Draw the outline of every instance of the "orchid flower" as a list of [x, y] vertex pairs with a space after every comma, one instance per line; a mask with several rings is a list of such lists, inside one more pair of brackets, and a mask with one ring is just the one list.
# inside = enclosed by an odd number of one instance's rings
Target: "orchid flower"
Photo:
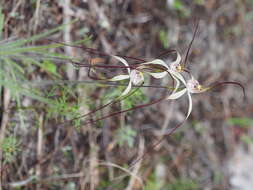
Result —
[[126, 60], [122, 58], [117, 56], [113, 56], [114, 58], [118, 60], [122, 63], [127, 67], [128, 75], [119, 75], [114, 77], [109, 80], [112, 81], [119, 81], [123, 80], [130, 79], [127, 88], [123, 91], [122, 96], [123, 96], [129, 93], [132, 87], [132, 84], [137, 85], [141, 84], [144, 80], [143, 72], [144, 73], [146, 73], [157, 79], [163, 78], [164, 77], [168, 74], [170, 74], [172, 78], [176, 81], [176, 86], [173, 91], [173, 93], [175, 93], [180, 85], [180, 81], [183, 82], [185, 81], [183, 77], [180, 73], [184, 70], [180, 63], [181, 61], [181, 57], [179, 53], [177, 53], [177, 59], [170, 64], [170, 66], [167, 65], [164, 61], [160, 59], [156, 59], [150, 62], [147, 62], [139, 64], [135, 69], [131, 70]]
[[129, 79], [129, 82], [127, 87], [123, 92], [121, 95], [122, 96], [127, 95], [130, 91], [132, 87], [132, 84], [137, 85], [141, 85], [139, 84], [143, 83], [144, 79], [143, 73], [135, 69], [131, 70], [130, 69], [129, 65], [126, 60], [122, 58], [117, 56], [113, 56], [114, 58], [118, 60], [122, 63], [127, 67], [128, 74], [126, 75], [118, 75], [110, 79], [110, 81], [119, 81]]
[[214, 88], [218, 87], [218, 86], [231, 84], [239, 86], [242, 90], [243, 92], [244, 98], [246, 98], [246, 94], [243, 85], [238, 82], [231, 81], [227, 81], [219, 82], [215, 84], [204, 88], [191, 74], [191, 79], [190, 79], [186, 81], [183, 78], [182, 82], [185, 86], [186, 87], [179, 91], [173, 93], [167, 97], [168, 100], [172, 100], [177, 99], [184, 95], [186, 93], [187, 93], [189, 102], [189, 105], [187, 114], [185, 120], [188, 118], [192, 110], [192, 101], [191, 94], [201, 93]]
[[[176, 92], [180, 84], [180, 81], [184, 83], [185, 81], [182, 75], [181, 74], [184, 70], [183, 66], [180, 64], [181, 60], [181, 57], [179, 53], [177, 53], [177, 57], [176, 60], [171, 63], [169, 67], [164, 61], [160, 59], [156, 59], [150, 62], [146, 62], [141, 64], [140, 65], [138, 68], [144, 71], [149, 74], [155, 78], [162, 78], [168, 74], [170, 74], [172, 78], [176, 81], [176, 85], [172, 93], [172, 94]], [[155, 70], [156, 69], [158, 70]]]
[[[143, 74], [144, 72], [149, 74], [155, 78], [157, 79], [162, 78], [167, 74], [168, 67], [167, 66], [162, 60], [155, 60], [152, 62], [148, 62], [140, 64], [134, 69], [131, 70], [126, 60], [122, 58], [117, 56], [113, 56], [114, 58], [118, 60], [122, 63], [127, 67], [128, 74], [126, 75], [118, 75], [110, 79], [110, 81], [119, 81], [123, 80], [130, 79], [127, 88], [123, 91], [122, 96], [123, 96], [129, 93], [132, 87], [132, 83], [134, 85], [140, 85], [144, 80], [144, 76]], [[160, 69], [156, 72], [150, 72], [144, 70], [149, 69], [155, 70], [153, 69], [156, 67], [152, 68], [151, 67], [152, 63], [155, 67], [160, 66], [158, 69]]]
[[189, 102], [189, 105], [187, 115], [185, 119], [186, 120], [189, 116], [192, 110], [192, 101], [191, 94], [197, 93], [201, 93], [209, 89], [210, 88], [203, 88], [203, 86], [199, 84], [199, 82], [192, 77], [194, 76], [191, 76], [191, 79], [187, 81], [183, 80], [181, 80], [185, 86], [185, 88], [181, 90], [171, 94], [166, 98], [172, 100], [177, 99], [184, 95], [186, 93], [187, 93]]

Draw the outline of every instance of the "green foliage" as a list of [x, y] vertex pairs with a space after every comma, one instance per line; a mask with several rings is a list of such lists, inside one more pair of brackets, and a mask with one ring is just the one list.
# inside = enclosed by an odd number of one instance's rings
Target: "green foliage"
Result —
[[124, 87], [113, 87], [112, 89], [108, 89], [103, 96], [104, 97], [100, 97], [103, 99], [101, 99], [103, 104], [108, 102], [109, 101], [113, 100], [114, 99], [119, 96], [120, 96], [124, 89]]
[[[144, 90], [140, 88], [138, 89], [132, 89], [132, 92], [135, 91], [131, 96], [127, 96], [126, 98], [122, 98], [121, 103], [122, 101], [122, 110], [124, 110], [132, 108], [132, 107], [140, 105], [144, 103], [147, 103], [148, 100], [143, 91]], [[125, 88], [126, 87], [119, 86], [119, 87], [111, 89], [109, 89], [101, 99], [103, 103], [104, 104], [120, 96], [124, 90]], [[132, 111], [130, 111], [126, 113], [131, 115]]]
[[100, 180], [99, 188], [98, 186], [97, 188], [98, 190], [113, 189], [124, 189], [125, 184], [122, 182], [123, 183], [119, 183], [113, 182], [108, 179], [109, 180]]
[[68, 182], [66, 185], [65, 189], [68, 190], [76, 190], [77, 188], [75, 183], [73, 182]]
[[[128, 97], [123, 100], [122, 101], [122, 109], [128, 109], [138, 105], [147, 103], [148, 101], [147, 97], [146, 96], [143, 91], [143, 89], [139, 88], [139, 89], [135, 91], [132, 95]], [[130, 113], [132, 112], [127, 112]]]
[[224, 180], [224, 173], [223, 175], [220, 171], [216, 170], [216, 172], [215, 170], [213, 175], [214, 177], [213, 178], [214, 184], [221, 184]]
[[193, 127], [195, 131], [201, 135], [204, 131], [206, 131], [207, 128], [204, 126], [204, 124], [196, 120], [195, 119], [192, 123], [192, 127]]
[[2, 10], [0, 6], [0, 40], [2, 38], [2, 34], [4, 25], [4, 13], [3, 15]]
[[121, 146], [124, 146], [122, 145], [127, 144], [131, 149], [134, 145], [134, 140], [137, 134], [136, 131], [134, 131], [131, 127], [127, 126], [121, 128], [120, 127], [117, 131], [116, 139], [118, 144]]
[[172, 183], [168, 185], [167, 185], [165, 189], [170, 190], [194, 190], [198, 189], [198, 184], [194, 181], [190, 179], [180, 178], [176, 180]]
[[16, 138], [12, 136], [8, 136], [10, 137], [6, 137], [3, 142], [2, 145], [1, 150], [2, 148], [3, 154], [4, 162], [12, 162], [20, 150], [19, 145]]
[[[234, 126], [244, 128], [248, 128], [253, 125], [253, 119], [251, 118], [245, 118], [235, 117], [233, 118], [229, 118], [227, 121], [228, 124]], [[240, 140], [246, 144], [251, 145], [253, 145], [253, 138], [246, 134], [242, 134], [240, 137]]]
[[245, 134], [243, 135], [242, 135], [240, 139], [241, 139], [241, 141], [249, 145], [253, 145], [253, 138]]
[[[55, 75], [57, 75], [56, 71], [53, 67], [51, 63], [49, 68], [49, 63], [43, 64], [37, 58], [43, 56], [47, 57], [56, 56], [66, 58], [66, 57], [61, 55], [57, 55], [54, 53], [50, 53], [44, 50], [51, 48], [63, 46], [60, 44], [54, 44], [39, 46], [23, 46], [26, 44], [46, 37], [64, 28], [65, 24], [61, 26], [43, 33], [25, 39], [13, 40], [4, 40], [0, 41], [0, 68], [1, 66], [0, 75], [0, 85], [1, 85], [11, 90], [12, 95], [16, 100], [17, 102], [20, 101], [21, 95], [28, 96], [41, 102], [51, 104], [52, 102], [48, 99], [44, 98], [39, 91], [28, 85], [29, 84], [29, 80], [25, 74], [31, 67], [35, 67], [48, 68], [47, 72], [54, 72]], [[4, 20], [3, 19], [3, 15], [0, 11], [0, 32], [2, 32]], [[32, 53], [36, 53], [36, 56], [30, 54]]]
[[57, 73], [57, 69], [56, 65], [51, 61], [49, 60], [43, 60], [41, 67], [47, 72], [50, 74], [51, 74], [57, 77], [59, 77], [61, 76]]
[[227, 37], [232, 36], [230, 35], [237, 36], [241, 36], [241, 35], [243, 31], [240, 25], [236, 24], [235, 25], [227, 26], [224, 31], [224, 35]]
[[[35, 41], [49, 36], [56, 32], [61, 30], [68, 24], [66, 24], [39, 34], [23, 39], [6, 39], [4, 40], [0, 38], [0, 85], [4, 87], [9, 89], [11, 93], [12, 99], [16, 101], [18, 107], [22, 107], [21, 102], [23, 95], [38, 101], [49, 105], [49, 112], [47, 116], [55, 116], [60, 115], [61, 117], [72, 118], [78, 115], [78, 111], [79, 107], [77, 103], [74, 105], [69, 104], [67, 95], [65, 93], [61, 98], [53, 99], [49, 96], [45, 97], [44, 92], [38, 87], [33, 86], [30, 80], [31, 77], [35, 77], [36, 70], [39, 69], [45, 72], [51, 77], [56, 78], [60, 78], [61, 76], [58, 72], [57, 66], [52, 62], [53, 58], [59, 58], [63, 60], [67, 60], [72, 58], [63, 55], [49, 52], [48, 49], [55, 48], [63, 46], [62, 44], [56, 43], [52, 43], [48, 45], [44, 45], [32, 46], [28, 44]], [[4, 17], [0, 9], [0, 37], [2, 32], [4, 20]], [[19, 112], [20, 120], [23, 124], [23, 119], [22, 112]], [[75, 120], [76, 126], [81, 120]], [[77, 43], [81, 43], [85, 40], [82, 40]]]
[[198, 5], [204, 5], [205, 4], [205, 0], [194, 0], [194, 3]]
[[161, 30], [159, 33], [159, 38], [162, 44], [165, 49], [169, 48], [169, 44], [168, 33], [166, 30]]
[[[47, 118], [60, 118], [60, 120], [65, 120], [65, 119], [69, 120], [80, 116], [80, 114], [79, 110], [80, 106], [79, 102], [76, 97], [72, 92], [73, 88], [69, 88], [68, 86], [55, 86], [55, 87], [51, 89], [47, 95], [48, 98], [54, 98], [53, 103], [54, 104], [49, 104], [47, 110]], [[78, 126], [80, 123], [80, 119], [75, 119], [74, 122], [75, 126]], [[59, 97], [55, 98], [55, 94], [56, 94], [59, 93], [60, 95]], [[76, 100], [72, 102], [71, 99], [72, 99]]]
[[61, 151], [63, 152], [64, 156], [68, 157], [69, 159], [72, 155], [72, 147], [70, 146], [66, 146], [62, 147]]
[[173, 7], [177, 10], [181, 10], [185, 7], [184, 6], [181, 0], [175, 0], [173, 3]]
[[236, 117], [228, 119], [227, 123], [230, 125], [233, 125], [247, 128], [248, 127], [252, 125], [253, 125], [253, 119], [251, 118], [237, 118]]
[[143, 190], [160, 190], [162, 188], [162, 184], [157, 179], [155, 176], [155, 174], [152, 174], [149, 178], [145, 186], [144, 186]]
[[191, 10], [186, 7], [181, 0], [174, 0], [173, 4], [173, 8], [178, 11], [181, 16], [184, 17], [189, 17], [191, 14]]
[[147, 190], [182, 190], [194, 190], [198, 189], [198, 184], [194, 181], [190, 179], [180, 178], [176, 179], [173, 183], [162, 185], [164, 184], [161, 184], [160, 180], [155, 177], [155, 174], [152, 174], [149, 178], [144, 188], [142, 189]]
[[247, 0], [247, 2], [251, 4], [252, 6], [253, 4], [253, 0]]

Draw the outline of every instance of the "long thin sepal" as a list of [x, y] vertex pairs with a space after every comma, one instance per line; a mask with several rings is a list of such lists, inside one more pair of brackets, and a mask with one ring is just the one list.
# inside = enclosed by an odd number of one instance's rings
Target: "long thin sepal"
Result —
[[197, 22], [194, 33], [193, 37], [188, 47], [186, 55], [184, 61], [184, 69], [186, 67], [187, 63], [188, 56], [194, 40], [195, 39], [199, 24], [199, 21], [197, 21]]

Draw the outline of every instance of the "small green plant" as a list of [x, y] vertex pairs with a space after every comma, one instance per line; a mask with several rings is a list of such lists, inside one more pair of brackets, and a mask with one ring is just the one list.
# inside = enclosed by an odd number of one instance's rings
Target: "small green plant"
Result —
[[241, 141], [249, 145], [253, 145], [253, 138], [247, 135], [248, 134], [243, 134], [240, 139], [241, 139]]
[[184, 17], [189, 17], [191, 14], [191, 10], [186, 7], [181, 0], [174, 0], [173, 4], [173, 8], [178, 11], [181, 16]]
[[247, 2], [251, 4], [252, 6], [253, 4], [253, 0], [247, 0]]
[[13, 161], [15, 157], [18, 153], [20, 151], [19, 144], [17, 140], [14, 136], [8, 136], [10, 137], [6, 137], [3, 142], [2, 147], [1, 146], [0, 148], [2, 148], [3, 152], [3, 154], [4, 162], [8, 163]]
[[131, 148], [133, 148], [134, 144], [134, 140], [137, 134], [136, 131], [134, 131], [131, 127], [127, 126], [121, 128], [120, 127], [117, 131], [116, 139], [118, 144], [121, 146], [124, 146], [122, 145], [126, 144]]
[[[21, 96], [27, 96], [34, 99], [44, 103], [50, 104], [53, 102], [48, 99], [44, 98], [39, 89], [29, 86], [29, 80], [26, 74], [26, 72], [30, 70], [34, 70], [36, 67], [41, 68], [57, 76], [56, 68], [49, 62], [44, 61], [50, 57], [56, 57], [64, 59], [69, 59], [66, 56], [54, 53], [50, 53], [47, 49], [59, 47], [64, 46], [61, 44], [55, 44], [35, 46], [27, 45], [30, 43], [41, 39], [47, 37], [52, 34], [62, 29], [66, 26], [64, 25], [56, 28], [40, 34], [24, 39], [19, 39], [15, 40], [11, 39], [4, 39], [0, 38], [0, 80], [0, 85], [10, 89], [13, 97], [17, 102], [19, 107], [21, 106], [20, 103]], [[4, 27], [4, 16], [0, 10], [0, 37], [2, 36], [2, 32]]]
[[172, 183], [168, 185], [167, 185], [165, 189], [170, 190], [197, 190], [198, 188], [198, 184], [194, 181], [190, 179], [180, 178], [178, 179], [177, 179]]
[[165, 49], [169, 48], [169, 43], [168, 32], [166, 30], [162, 29], [163, 30], [160, 30], [159, 34], [159, 38], [162, 44]]
[[[74, 93], [72, 93], [73, 88], [69, 88], [68, 86], [55, 86], [55, 87], [51, 89], [47, 95], [48, 98], [50, 99], [54, 99], [53, 102], [53, 104], [48, 105], [47, 116], [48, 119], [53, 118], [59, 119], [62, 121], [61, 122], [67, 119], [68, 120], [79, 117], [80, 115], [79, 109], [80, 107], [79, 102], [77, 98]], [[80, 124], [80, 119], [76, 119], [75, 121], [74, 119], [74, 125], [77, 126]], [[61, 95], [60, 96], [55, 98], [55, 94], [56, 94], [58, 93]], [[75, 100], [73, 103], [71, 100], [71, 99]]]
[[50, 60], [43, 60], [41, 66], [42, 69], [50, 75], [52, 75], [57, 78], [61, 78], [61, 77], [58, 72], [57, 70], [57, 66]]
[[113, 183], [112, 181], [108, 179], [109, 180], [104, 179], [106, 180], [101, 180], [99, 186], [97, 188], [98, 190], [113, 189], [124, 189], [125, 185], [122, 181], [122, 183], [118, 182], [119, 183]]
[[[144, 89], [139, 88], [130, 96], [125, 98], [121, 101], [122, 103], [122, 108], [123, 110], [131, 108], [139, 104], [146, 103], [148, 102], [148, 99], [145, 94], [143, 90]], [[122, 89], [124, 89], [125, 88], [120, 86], [117, 88], [111, 89], [107, 91], [103, 97], [102, 102], [105, 103], [112, 100], [116, 97], [117, 97], [122, 93]], [[133, 111], [129, 111], [128, 114], [131, 114], [132, 112]]]
[[[4, 27], [4, 16], [0, 9], [0, 85], [10, 90], [12, 99], [16, 102], [17, 106], [15, 107], [22, 108], [22, 104], [21, 103], [24, 96], [26, 96], [32, 99], [44, 104], [49, 105], [49, 115], [58, 112], [62, 116], [69, 118], [72, 116], [77, 116], [78, 108], [78, 103], [70, 106], [68, 102], [67, 104], [68, 97], [64, 96], [55, 100], [49, 96], [45, 97], [44, 91], [38, 86], [34, 86], [30, 80], [30, 77], [36, 77], [35, 73], [39, 69], [50, 77], [54, 79], [60, 79], [61, 76], [57, 67], [52, 61], [55, 59], [60, 59], [66, 61], [73, 58], [61, 54], [49, 52], [48, 49], [56, 48], [64, 46], [63, 44], [59, 43], [51, 43], [47, 45], [30, 45], [31, 42], [34, 42], [47, 37], [58, 31], [62, 30], [67, 24], [63, 25], [47, 31], [43, 33], [39, 34], [23, 39], [3, 39], [1, 38]], [[22, 126], [24, 122], [23, 110], [19, 109], [19, 116]], [[81, 120], [74, 120], [77, 126]], [[81, 43], [86, 40], [81, 40], [76, 43]]]
[[185, 178], [178, 178], [176, 179], [171, 183], [162, 184], [160, 180], [156, 177], [155, 173], [152, 173], [152, 175], [150, 175], [146, 184], [143, 189], [146, 190], [182, 190], [197, 190], [198, 188], [198, 184], [193, 180]]
[[238, 126], [246, 128], [251, 127], [249, 126], [253, 125], [253, 119], [251, 118], [240, 118], [235, 117], [233, 118], [228, 119], [227, 123], [230, 125]]
[[[128, 109], [135, 106], [139, 104], [146, 103], [148, 102], [148, 98], [147, 97], [143, 91], [144, 90], [139, 88], [134, 94], [128, 97], [123, 100], [122, 101], [122, 108], [124, 109]], [[131, 113], [130, 111], [129, 113]]]
[[194, 3], [198, 5], [204, 5], [205, 4], [205, 0], [194, 0]]
[[192, 123], [192, 126], [196, 132], [200, 134], [200, 135], [204, 133], [203, 132], [207, 130], [207, 128], [203, 125], [205, 124], [196, 120], [195, 119]]
[[162, 185], [157, 178], [156, 178], [154, 173], [152, 173], [152, 176], [151, 174], [144, 188], [142, 189], [147, 190], [158, 190], [162, 189]]

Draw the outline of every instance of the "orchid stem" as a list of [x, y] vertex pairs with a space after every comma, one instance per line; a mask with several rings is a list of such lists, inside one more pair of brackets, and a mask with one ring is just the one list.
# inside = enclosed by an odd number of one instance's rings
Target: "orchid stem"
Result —
[[194, 33], [193, 37], [187, 49], [187, 51], [184, 61], [184, 69], [186, 67], [187, 63], [187, 59], [191, 48], [194, 40], [196, 36], [197, 31], [199, 26], [199, 21], [197, 21], [197, 22]]
[[157, 100], [150, 102], [146, 104], [144, 104], [137, 106], [124, 110], [116, 112], [110, 114], [97, 119], [93, 121], [86, 122], [83, 124], [90, 124], [95, 123], [101, 120], [106, 119], [113, 116], [124, 113], [130, 111], [137, 109], [142, 108], [153, 105], [154, 104], [161, 102], [161, 101], [166, 99], [168, 97], [166, 96], [164, 97], [163, 97]]
[[164, 52], [160, 54], [159, 54], [157, 58], [161, 58], [161, 57], [166, 55], [167, 54], [174, 52], [178, 52], [177, 51], [173, 49], [171, 50], [167, 50]]
[[207, 88], [207, 90], [216, 88], [222, 85], [226, 85], [230, 84], [239, 86], [242, 90], [243, 91], [244, 99], [246, 99], [246, 92], [244, 87], [241, 83], [233, 81], [222, 81], [224, 82], [219, 82], [214, 84], [210, 87]]
[[[185, 118], [184, 120], [175, 127], [171, 129], [170, 130], [168, 133], [166, 133], [158, 140], [151, 146], [151, 149], [153, 149], [159, 145], [165, 138], [173, 134], [179, 127], [183, 125], [186, 120]], [[148, 151], [146, 150], [144, 153], [131, 164], [130, 168], [132, 167], [141, 160], [147, 155]]]
[[132, 92], [122, 97], [122, 96], [119, 97], [114, 100], [110, 101], [110, 102], [99, 107], [93, 110], [88, 113], [72, 119], [67, 122], [69, 123], [73, 122], [72, 121], [86, 117], [104, 108], [110, 105], [114, 104], [123, 100], [129, 97], [134, 94], [138, 89], [139, 91], [140, 85], [139, 88], [134, 89]]
[[[48, 40], [53, 42], [56, 43], [71, 47], [74, 47], [82, 49], [88, 52], [89, 53], [101, 56], [111, 56], [110, 54], [103, 52], [97, 50], [92, 48], [89, 48], [83, 45], [72, 45], [67, 43], [55, 41], [55, 40], [48, 39]], [[141, 62], [145, 62], [146, 61], [142, 59], [129, 56], [124, 56], [118, 55], [123, 58], [130, 59]]]

